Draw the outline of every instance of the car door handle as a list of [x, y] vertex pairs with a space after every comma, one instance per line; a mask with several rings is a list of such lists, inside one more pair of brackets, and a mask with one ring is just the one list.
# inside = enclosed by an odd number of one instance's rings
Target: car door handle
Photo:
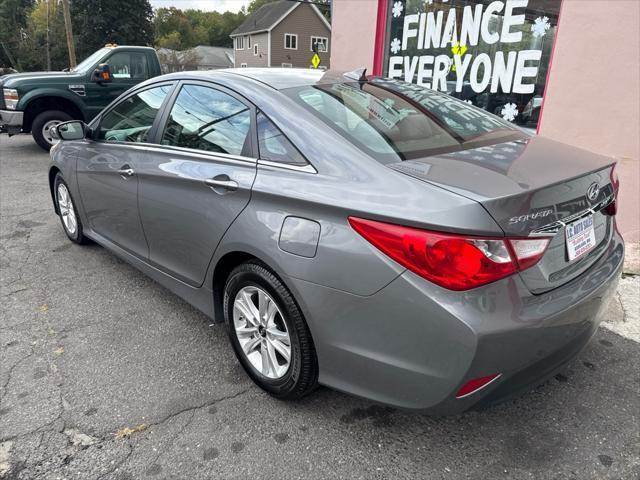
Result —
[[124, 177], [126, 176], [127, 177], [134, 175], [134, 170], [130, 168], [122, 168], [124, 169], [117, 170], [117, 173]]
[[203, 180], [205, 184], [215, 189], [220, 188], [230, 191], [236, 191], [239, 186], [237, 182], [233, 180], [229, 179], [229, 177], [225, 175], [221, 175], [210, 179]]

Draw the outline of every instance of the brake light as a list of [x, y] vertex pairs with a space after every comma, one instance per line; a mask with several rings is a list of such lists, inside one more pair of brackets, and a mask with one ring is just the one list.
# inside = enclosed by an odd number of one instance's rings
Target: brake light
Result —
[[403, 266], [426, 279], [447, 289], [459, 291], [473, 288], [496, 281], [532, 266], [540, 260], [550, 242], [550, 238], [522, 239], [512, 239], [466, 236], [425, 230], [353, 217], [349, 217], [349, 222], [352, 228], [378, 249]]
[[615, 216], [617, 212], [617, 199], [619, 187], [619, 178], [616, 171], [617, 163], [615, 163], [610, 172], [610, 181], [613, 188], [613, 193], [614, 197], [613, 201], [605, 208], [605, 213], [611, 216]]

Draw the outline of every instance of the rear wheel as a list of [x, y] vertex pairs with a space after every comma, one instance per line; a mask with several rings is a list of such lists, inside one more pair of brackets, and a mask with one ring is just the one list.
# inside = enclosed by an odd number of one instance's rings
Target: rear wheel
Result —
[[298, 399], [310, 392], [317, 386], [318, 367], [314, 345], [310, 332], [301, 312], [291, 294], [278, 278], [263, 265], [257, 262], [249, 262], [239, 266], [229, 275], [224, 292], [224, 315], [231, 343], [238, 358], [244, 369], [256, 384], [275, 397], [283, 399]]
[[59, 173], [55, 176], [54, 188], [56, 203], [63, 228], [69, 239], [75, 243], [82, 244], [89, 243], [89, 239], [83, 235], [83, 227], [77, 212], [76, 207], [68, 187], [61, 174]]
[[38, 114], [33, 121], [31, 128], [32, 135], [37, 144], [48, 152], [51, 148], [58, 140], [54, 139], [52, 133], [53, 128], [58, 125], [58, 124], [73, 119], [70, 115], [62, 111], [50, 110]]

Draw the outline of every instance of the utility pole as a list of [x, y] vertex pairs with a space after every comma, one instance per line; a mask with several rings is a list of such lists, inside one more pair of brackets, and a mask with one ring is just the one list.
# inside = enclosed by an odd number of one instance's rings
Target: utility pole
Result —
[[72, 27], [70, 15], [69, 0], [62, 0], [63, 9], [65, 25], [67, 44], [68, 48], [69, 60], [69, 66], [72, 70], [76, 65], [76, 57], [74, 44], [73, 39]]
[[3, 50], [9, 61], [11, 66], [16, 69], [18, 69], [17, 65], [14, 58], [4, 42], [0, 42], [1, 47], [2, 45]]
[[46, 41], [45, 39], [46, 45], [46, 55], [47, 71], [51, 71], [51, 61], [50, 52], [49, 29], [49, 12], [50, 0], [46, 0]]

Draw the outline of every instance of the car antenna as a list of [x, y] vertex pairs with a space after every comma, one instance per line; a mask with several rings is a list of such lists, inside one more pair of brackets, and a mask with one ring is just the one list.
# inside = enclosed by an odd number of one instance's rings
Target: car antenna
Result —
[[367, 80], [366, 75], [366, 68], [361, 68], [342, 74], [346, 77], [360, 82], [364, 82]]

